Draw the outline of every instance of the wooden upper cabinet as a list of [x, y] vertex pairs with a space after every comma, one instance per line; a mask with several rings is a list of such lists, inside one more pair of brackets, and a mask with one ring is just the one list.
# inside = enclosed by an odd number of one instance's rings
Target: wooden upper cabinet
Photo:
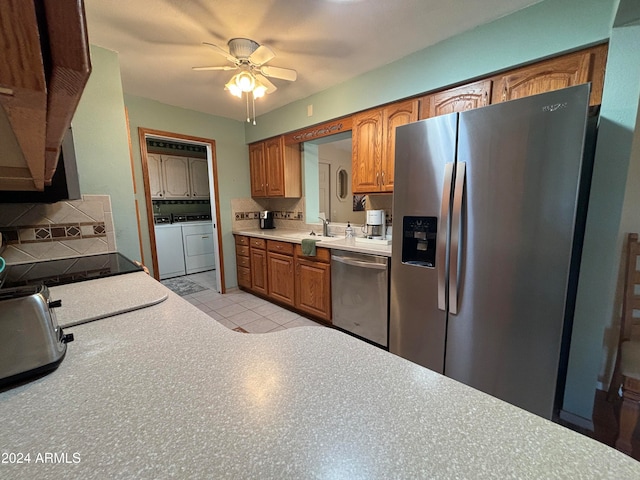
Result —
[[275, 197], [298, 198], [302, 195], [301, 159], [299, 144], [285, 145], [284, 136], [279, 136], [249, 145], [251, 192], [252, 197]]
[[492, 97], [492, 103], [497, 103], [555, 90], [585, 83], [592, 82], [592, 92], [590, 105], [600, 104], [606, 58], [607, 45], [600, 46], [540, 62], [508, 72], [500, 76], [495, 76], [495, 86]]
[[284, 145], [282, 136], [265, 141], [266, 170], [265, 171], [267, 196], [284, 196], [284, 170], [283, 149]]
[[395, 149], [396, 127], [417, 121], [418, 115], [419, 102], [417, 99], [398, 103], [389, 106], [384, 109], [384, 130], [385, 140], [384, 144], [385, 152], [382, 158], [381, 165], [381, 184], [380, 191], [385, 192], [393, 192], [394, 184]]
[[60, 148], [91, 71], [89, 48], [83, 2], [79, 0], [1, 0], [0, 5], [0, 50], [3, 54], [0, 58], [0, 146], [0, 190], [17, 191], [42, 191], [50, 185], [57, 168]]
[[393, 188], [395, 153], [395, 127], [418, 120], [419, 100], [415, 99], [407, 101], [395, 103], [382, 108], [365, 111], [354, 116], [352, 131], [352, 189], [354, 193], [392, 192]]
[[424, 119], [446, 114], [468, 110], [489, 105], [491, 98], [491, 94], [492, 80], [484, 80], [453, 88], [425, 96], [422, 99], [419, 119]]
[[249, 146], [250, 173], [251, 187], [251, 197], [266, 197], [265, 158], [264, 145], [262, 142], [257, 144], [253, 144]]
[[352, 130], [352, 190], [354, 194], [379, 191], [380, 175], [380, 167], [382, 155], [383, 127], [383, 109], [375, 109], [354, 115]]

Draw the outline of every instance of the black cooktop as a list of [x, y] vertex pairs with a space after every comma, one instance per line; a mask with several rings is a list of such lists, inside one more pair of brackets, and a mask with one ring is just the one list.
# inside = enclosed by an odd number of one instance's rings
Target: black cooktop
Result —
[[95, 255], [45, 261], [7, 266], [3, 288], [42, 284], [49, 286], [54, 286], [134, 272], [143, 270], [142, 268], [120, 253], [107, 253]]

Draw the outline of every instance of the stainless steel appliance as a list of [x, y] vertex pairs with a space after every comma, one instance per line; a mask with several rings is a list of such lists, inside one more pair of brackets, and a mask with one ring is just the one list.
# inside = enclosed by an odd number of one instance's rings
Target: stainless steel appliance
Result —
[[275, 228], [274, 221], [274, 216], [272, 211], [261, 211], [260, 213], [259, 220], [259, 224], [261, 229], [273, 229]]
[[4, 289], [0, 291], [0, 387], [55, 369], [64, 358], [66, 351], [66, 344], [73, 341], [73, 334], [64, 334], [57, 322], [53, 309], [61, 305], [61, 301], [50, 301], [48, 287], [41, 285]]
[[388, 298], [389, 294], [388, 271], [389, 257], [364, 254], [333, 249], [332, 254], [331, 272], [332, 290], [332, 321], [333, 325], [384, 347], [388, 346]]
[[589, 85], [583, 85], [459, 113], [433, 118], [396, 128], [393, 251], [391, 271], [390, 351], [548, 419], [563, 397], [571, 328], [591, 171], [596, 116], [589, 116]]
[[366, 210], [366, 218], [365, 231], [364, 231], [366, 238], [373, 239], [383, 239], [385, 235], [385, 214], [384, 210]]

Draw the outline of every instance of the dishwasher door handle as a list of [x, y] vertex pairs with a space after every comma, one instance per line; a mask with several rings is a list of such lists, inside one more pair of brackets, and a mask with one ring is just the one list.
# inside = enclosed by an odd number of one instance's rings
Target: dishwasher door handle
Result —
[[331, 255], [331, 260], [337, 262], [342, 263], [353, 266], [372, 269], [385, 270], [387, 269], [387, 265], [385, 264], [376, 263], [357, 260], [351, 257], [340, 257]]

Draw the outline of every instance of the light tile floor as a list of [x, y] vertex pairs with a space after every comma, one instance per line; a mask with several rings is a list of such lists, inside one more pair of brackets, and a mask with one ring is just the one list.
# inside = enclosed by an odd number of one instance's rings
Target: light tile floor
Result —
[[208, 289], [182, 297], [223, 325], [231, 329], [239, 327], [250, 333], [265, 333], [303, 326], [322, 326], [322, 325], [298, 314], [246, 292], [239, 290], [233, 290], [225, 294], [221, 294], [216, 291], [216, 285], [215, 270], [191, 275], [184, 277]]

